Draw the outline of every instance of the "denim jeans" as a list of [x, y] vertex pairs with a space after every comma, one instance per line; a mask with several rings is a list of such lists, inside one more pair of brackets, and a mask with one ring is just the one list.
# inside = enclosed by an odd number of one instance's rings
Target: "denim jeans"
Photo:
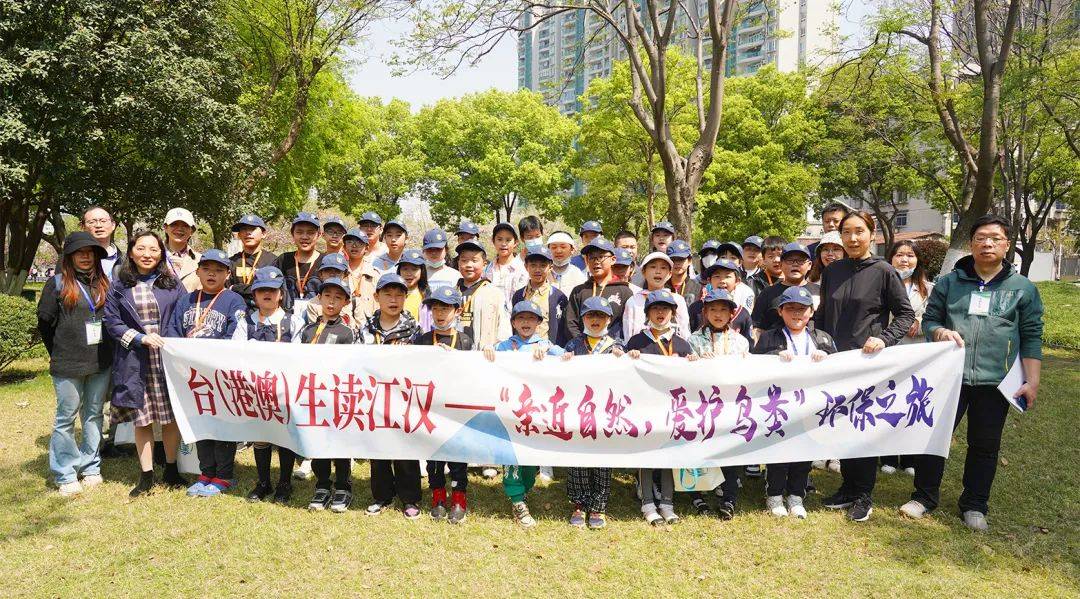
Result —
[[[49, 443], [49, 466], [57, 485], [75, 482], [80, 474], [84, 476], [100, 475], [100, 457], [99, 450], [102, 432], [104, 394], [109, 383], [111, 373], [107, 370], [95, 374], [73, 378], [53, 376], [53, 383], [57, 398], [57, 407], [54, 428]], [[78, 415], [82, 428], [82, 442], [78, 443], [75, 437], [75, 420]]]

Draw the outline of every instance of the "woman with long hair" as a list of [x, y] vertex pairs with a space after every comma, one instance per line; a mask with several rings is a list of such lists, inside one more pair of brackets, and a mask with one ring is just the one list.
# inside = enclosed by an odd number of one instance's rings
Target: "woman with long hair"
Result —
[[[50, 358], [49, 368], [57, 398], [57, 409], [48, 451], [49, 467], [61, 496], [68, 497], [101, 483], [100, 464], [104, 396], [108, 386], [113, 349], [111, 340], [102, 333], [102, 316], [110, 281], [100, 261], [106, 257], [106, 250], [88, 233], [82, 231], [70, 234], [64, 241], [60, 272], [45, 282], [37, 308], [38, 327]], [[82, 442], [76, 442], [75, 421], [78, 416], [82, 430]]]
[[820, 283], [821, 275], [825, 268], [834, 261], [844, 258], [845, 254], [839, 232], [832, 231], [824, 234], [814, 249], [815, 256], [813, 264], [807, 276], [808, 282], [815, 283]]
[[162, 481], [171, 488], [185, 488], [188, 483], [179, 474], [176, 462], [180, 436], [170, 404], [160, 352], [164, 344], [160, 331], [171, 316], [175, 304], [186, 292], [173, 275], [165, 259], [165, 245], [158, 235], [150, 231], [138, 231], [129, 244], [126, 258], [119, 268], [105, 305], [105, 328], [117, 342], [113, 371], [112, 421], [117, 422], [134, 422], [135, 440], [141, 472], [140, 480], [130, 493], [131, 498], [149, 492], [154, 483], [153, 460], [153, 424], [157, 423], [161, 428], [166, 460]]
[[[915, 319], [905, 288], [892, 265], [873, 254], [872, 245], [875, 228], [874, 218], [866, 212], [853, 212], [844, 217], [840, 226], [841, 238], [847, 257], [831, 263], [822, 273], [820, 287], [820, 305], [814, 316], [816, 327], [832, 335], [838, 351], [860, 349], [866, 354], [874, 354], [888, 346], [898, 344], [909, 331]], [[877, 456], [841, 460], [842, 485], [838, 491], [822, 503], [827, 507], [837, 509], [848, 508], [848, 518], [854, 521], [866, 521], [872, 513], [872, 493], [876, 482]]]

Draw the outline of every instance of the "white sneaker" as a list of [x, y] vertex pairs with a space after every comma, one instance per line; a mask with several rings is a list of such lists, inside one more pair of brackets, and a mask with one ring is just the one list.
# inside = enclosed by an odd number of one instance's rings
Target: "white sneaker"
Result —
[[841, 465], [839, 460], [827, 460], [827, 469], [834, 472], [839, 473], [841, 470]]
[[92, 488], [97, 486], [103, 483], [103, 479], [101, 475], [96, 474], [85, 476], [81, 481], [81, 485], [85, 488]]
[[547, 484], [552, 482], [554, 478], [553, 473], [553, 467], [549, 466], [541, 466], [538, 473], [537, 478], [540, 482]]
[[911, 500], [900, 506], [899, 511], [904, 515], [913, 519], [922, 519], [928, 512], [927, 508], [921, 503], [915, 500]]
[[769, 496], [766, 500], [766, 508], [773, 516], [780, 517], [784, 517], [788, 516], [788, 511], [785, 506], [783, 496]]
[[893, 466], [889, 465], [882, 465], [880, 469], [882, 473], [891, 475], [896, 473], [897, 469]]
[[77, 481], [73, 481], [73, 482], [62, 484], [58, 486], [58, 492], [61, 497], [72, 497], [83, 491], [82, 485]]
[[482, 476], [486, 479], [495, 479], [498, 475], [498, 469], [492, 466], [487, 466], [482, 468]]
[[307, 480], [312, 479], [311, 460], [303, 460], [293, 473], [293, 477], [300, 480]]
[[801, 497], [789, 495], [786, 499], [787, 508], [790, 515], [800, 519], [807, 519], [807, 513], [803, 504], [803, 498]]
[[907, 475], [913, 477], [915, 476], [915, 468], [913, 467], [908, 467], [903, 469], [903, 472]]
[[811, 463], [813, 469], [822, 470], [826, 468], [827, 462], [826, 460], [816, 460]]
[[962, 517], [964, 524], [970, 529], [975, 532], [987, 532], [989, 528], [985, 514], [972, 510], [962, 512]]

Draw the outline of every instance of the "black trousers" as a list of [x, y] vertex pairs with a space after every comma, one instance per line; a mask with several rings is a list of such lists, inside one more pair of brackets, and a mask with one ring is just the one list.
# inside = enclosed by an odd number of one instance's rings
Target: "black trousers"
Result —
[[729, 502], [733, 505], [736, 504], [739, 490], [739, 478], [746, 466], [729, 466], [721, 468], [724, 478], [720, 486], [722, 493], [721, 501], [725, 502]]
[[[274, 446], [268, 443], [255, 442], [253, 449], [259, 483], [268, 486], [271, 482], [271, 459]], [[280, 467], [279, 480], [280, 485], [290, 484], [296, 456], [292, 450], [284, 447], [277, 447], [278, 451]]]
[[891, 466], [898, 469], [904, 469], [910, 467], [914, 467], [916, 456], [912, 455], [894, 455], [890, 456], [880, 456], [880, 462], [882, 466]]
[[418, 460], [381, 460], [371, 459], [370, 463], [371, 469], [371, 490], [375, 502], [386, 505], [393, 502], [395, 496], [400, 498], [403, 504], [418, 504], [421, 498], [420, 468]]
[[[954, 429], [958, 426], [966, 412], [968, 418], [967, 441], [968, 445], [962, 482], [964, 488], [958, 503], [961, 512], [972, 510], [986, 514], [988, 510], [988, 501], [998, 462], [1003, 428], [1010, 407], [995, 386], [975, 386], [963, 385], [960, 394]], [[936, 509], [940, 500], [940, 485], [944, 473], [945, 459], [939, 456], [923, 455], [916, 457], [913, 499], [920, 502], [929, 509]]]
[[427, 464], [429, 487], [433, 489], [446, 487], [446, 480], [444, 470], [444, 465], [449, 467], [452, 486], [452, 491], [457, 491], [466, 492], [468, 482], [467, 473], [467, 464], [458, 462], [428, 461]]
[[842, 480], [840, 492], [848, 496], [871, 495], [876, 484], [876, 479], [878, 468], [878, 457], [840, 459]]
[[805, 498], [807, 484], [812, 462], [806, 461], [789, 463], [768, 464], [766, 471], [766, 495], [771, 496], [791, 495]]
[[230, 480], [234, 479], [236, 446], [235, 442], [208, 440], [201, 440], [196, 442], [196, 447], [200, 470], [202, 476], [213, 479]]
[[338, 490], [346, 490], [351, 491], [352, 487], [351, 478], [351, 470], [352, 460], [349, 458], [339, 458], [327, 459], [311, 459], [312, 472], [316, 475], [316, 488], [329, 489], [331, 486], [331, 462], [333, 462], [335, 473], [335, 479], [333, 487]]

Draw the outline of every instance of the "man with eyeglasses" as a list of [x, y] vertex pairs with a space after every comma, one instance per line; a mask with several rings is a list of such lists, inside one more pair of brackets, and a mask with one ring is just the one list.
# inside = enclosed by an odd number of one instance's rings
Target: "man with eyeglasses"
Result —
[[[1026, 380], [1013, 397], [1028, 410], [1033, 407], [1038, 393], [1041, 370], [1041, 339], [1043, 328], [1043, 306], [1037, 287], [1004, 260], [1009, 247], [1010, 224], [999, 216], [987, 215], [976, 221], [969, 232], [971, 255], [960, 259], [953, 270], [936, 281], [928, 301], [922, 324], [924, 335], [935, 341], [951, 341], [964, 348], [966, 354], [962, 385], [954, 428], [967, 413], [968, 418], [967, 439], [968, 446], [963, 475], [963, 490], [958, 501], [960, 515], [966, 527], [979, 532], [989, 530], [986, 517], [991, 486], [996, 472], [1003, 428], [1010, 405], [997, 387], [1018, 357], [1021, 362]], [[921, 518], [938, 507], [945, 460], [940, 456], [925, 455], [916, 457], [913, 498], [899, 509], [910, 518]]]
[[605, 298], [609, 303], [612, 313], [611, 324], [607, 333], [615, 339], [622, 340], [622, 314], [627, 301], [632, 297], [633, 293], [628, 283], [613, 276], [612, 269], [615, 262], [615, 246], [604, 237], [595, 237], [580, 251], [585, 262], [589, 278], [574, 288], [569, 295], [564, 322], [568, 336], [563, 338], [575, 338], [584, 332], [582, 307], [586, 299], [597, 296]]
[[98, 206], [92, 206], [83, 213], [81, 224], [82, 228], [92, 236], [94, 240], [106, 250], [106, 256], [100, 260], [102, 268], [111, 281], [114, 268], [123, 256], [113, 242], [113, 238], [116, 224], [113, 218], [105, 209]]
[[774, 305], [788, 287], [804, 286], [810, 293], [815, 311], [819, 304], [820, 286], [815, 283], [809, 283], [806, 278], [812, 264], [811, 255], [808, 249], [800, 244], [792, 242], [785, 245], [780, 257], [783, 279], [764, 289], [756, 298], [751, 316], [754, 329], [753, 335], [756, 340], [762, 332], [781, 326], [783, 322], [777, 310], [779, 306]]

